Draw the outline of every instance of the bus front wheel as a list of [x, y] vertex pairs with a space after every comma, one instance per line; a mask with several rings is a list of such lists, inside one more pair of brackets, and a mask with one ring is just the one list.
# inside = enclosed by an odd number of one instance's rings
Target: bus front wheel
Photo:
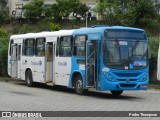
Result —
[[33, 85], [33, 80], [32, 73], [29, 69], [26, 73], [26, 78], [25, 76], [26, 80], [26, 84], [28, 87], [32, 87]]
[[123, 90], [119, 90], [121, 91], [111, 91], [112, 95], [116, 96], [120, 96], [123, 92]]
[[82, 79], [81, 75], [78, 75], [77, 77], [76, 75], [74, 87], [75, 88], [75, 92], [80, 95], [84, 94], [85, 90], [83, 88]]

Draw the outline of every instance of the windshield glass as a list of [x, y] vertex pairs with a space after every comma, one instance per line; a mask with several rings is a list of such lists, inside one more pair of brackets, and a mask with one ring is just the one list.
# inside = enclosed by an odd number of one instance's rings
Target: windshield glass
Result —
[[105, 40], [104, 43], [104, 49], [103, 47], [104, 53], [104, 63], [107, 67], [111, 68], [122, 69], [139, 69], [144, 68], [148, 65], [147, 54], [147, 44], [148, 43], [137, 40], [131, 41], [125, 41], [116, 39], [114, 40]]

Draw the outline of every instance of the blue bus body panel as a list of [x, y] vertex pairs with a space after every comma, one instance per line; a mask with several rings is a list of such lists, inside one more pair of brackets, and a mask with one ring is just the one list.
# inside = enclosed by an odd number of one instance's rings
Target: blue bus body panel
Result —
[[[140, 70], [119, 70], [111, 69], [107, 68], [107, 69], [103, 71], [102, 69], [101, 73], [100, 90], [146, 90], [148, 87], [147, 86], [149, 82], [148, 69], [148, 68]], [[113, 80], [110, 80], [111, 79]]]
[[[104, 66], [103, 61], [103, 52], [102, 47], [104, 36], [104, 31], [108, 29], [108, 30], [111, 29], [136, 30], [145, 32], [144, 31], [144, 30], [137, 28], [125, 27], [119, 26], [115, 26], [113, 27], [104, 27], [90, 28], [86, 28], [78, 29], [73, 32], [73, 37], [75, 37], [77, 35], [87, 35], [87, 40], [96, 40], [100, 42], [98, 43], [101, 43], [99, 47], [99, 53], [100, 53], [98, 57], [101, 58], [98, 66], [100, 66], [100, 67], [96, 69], [99, 69], [99, 74], [98, 78], [99, 82], [99, 86], [97, 81], [96, 83], [97, 83], [95, 88], [97, 89], [95, 90], [147, 90], [149, 81], [148, 71], [148, 67], [144, 69], [136, 70], [120, 70], [107, 68], [107, 66]], [[73, 87], [72, 83], [72, 79], [73, 75], [75, 72], [80, 74], [82, 76], [83, 84], [83, 85], [84, 90], [86, 86], [85, 75], [85, 68], [84, 70], [80, 69], [80, 64], [77, 63], [78, 58], [79, 59], [84, 60], [86, 59], [84, 57], [80, 58], [81, 57], [72, 56], [72, 66], [70, 78], [69, 82], [68, 87]], [[108, 79], [112, 78], [112, 81]]]
[[72, 78], [74, 74], [75, 73], [79, 73], [82, 77], [83, 84], [83, 88], [85, 88], [85, 75], [84, 77], [85, 73], [85, 70], [80, 69], [80, 66], [82, 65], [78, 64], [77, 63], [77, 59], [85, 60], [84, 59], [86, 58], [81, 57], [83, 58], [72, 57], [72, 65], [70, 78], [68, 87], [72, 88], [73, 84], [72, 83]]
[[92, 33], [90, 34], [101, 33], [103, 35], [104, 34], [104, 30], [109, 30], [113, 29], [111, 30], [116, 29], [118, 29], [129, 30], [127, 29], [132, 30], [145, 31], [142, 29], [136, 28], [126, 27], [118, 26], [114, 26], [112, 27], [104, 27], [90, 28], [86, 28], [78, 29], [73, 32], [73, 35], [81, 35], [88, 34]]

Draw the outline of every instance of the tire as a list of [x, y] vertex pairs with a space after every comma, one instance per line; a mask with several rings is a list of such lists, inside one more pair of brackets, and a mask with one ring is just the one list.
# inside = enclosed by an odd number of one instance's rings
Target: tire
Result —
[[29, 69], [26, 73], [26, 77], [25, 78], [26, 84], [28, 87], [32, 87], [33, 85], [33, 78], [32, 73]]
[[115, 96], [120, 96], [123, 92], [123, 90], [118, 90], [120, 91], [111, 91], [112, 95]]
[[82, 79], [81, 75], [77, 75], [79, 76], [76, 76], [74, 85], [75, 91], [75, 93], [79, 95], [83, 95], [85, 92], [85, 90], [83, 88]]

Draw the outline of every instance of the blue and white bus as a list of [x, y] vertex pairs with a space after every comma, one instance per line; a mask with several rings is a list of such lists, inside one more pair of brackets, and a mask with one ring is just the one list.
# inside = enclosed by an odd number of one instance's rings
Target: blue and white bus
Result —
[[88, 89], [92, 89], [102, 91], [110, 90], [113, 95], [119, 95], [125, 90], [147, 90], [149, 81], [148, 68], [149, 57], [149, 53], [148, 40], [145, 31], [141, 29], [128, 27], [118, 26], [95, 26], [90, 28], [84, 28], [72, 30], [63, 30], [52, 32], [29, 33], [25, 34], [17, 35], [13, 35], [10, 37], [10, 41], [8, 53], [8, 74], [13, 78], [17, 78], [26, 81], [27, 86], [33, 86], [35, 82], [38, 82], [56, 85], [66, 86], [70, 88], [74, 88], [77, 94], [82, 94]]

